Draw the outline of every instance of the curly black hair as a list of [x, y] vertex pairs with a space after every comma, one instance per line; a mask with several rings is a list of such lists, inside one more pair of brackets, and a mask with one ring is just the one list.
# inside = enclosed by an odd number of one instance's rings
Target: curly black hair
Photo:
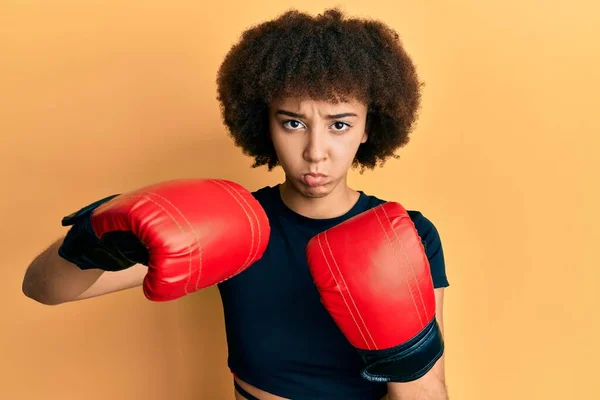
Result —
[[336, 102], [354, 98], [368, 104], [367, 123], [368, 141], [359, 147], [352, 166], [373, 169], [390, 157], [396, 158], [395, 150], [407, 144], [420, 105], [422, 85], [417, 76], [415, 66], [403, 48], [397, 33], [385, 24], [376, 20], [348, 18], [336, 7], [314, 17], [293, 9], [274, 19], [250, 28], [243, 33], [240, 41], [232, 47], [222, 63], [217, 76], [218, 94], [223, 120], [235, 142], [245, 153], [255, 159], [253, 167], [267, 165], [269, 170], [278, 165], [277, 155], [269, 136], [268, 105], [272, 100], [288, 95], [297, 97]]

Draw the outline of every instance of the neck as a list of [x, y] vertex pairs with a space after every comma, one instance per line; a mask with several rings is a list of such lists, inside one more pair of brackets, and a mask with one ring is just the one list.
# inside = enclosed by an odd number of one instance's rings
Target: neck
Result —
[[325, 196], [321, 197], [313, 197], [305, 196], [294, 188], [289, 182], [285, 181], [281, 184], [280, 189], [281, 198], [285, 205], [295, 212], [306, 217], [316, 219], [321, 219], [334, 218], [342, 215], [349, 211], [356, 203], [360, 195], [357, 191], [348, 187], [344, 179], [329, 193]]

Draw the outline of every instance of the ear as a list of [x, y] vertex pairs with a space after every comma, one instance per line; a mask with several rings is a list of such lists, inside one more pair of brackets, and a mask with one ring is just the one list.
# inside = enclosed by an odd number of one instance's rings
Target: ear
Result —
[[367, 111], [364, 132], [363, 131], [363, 136], [361, 139], [361, 144], [367, 142], [369, 134], [371, 124], [371, 120], [373, 111], [373, 106], [369, 105], [367, 109]]
[[365, 143], [368, 139], [368, 133], [366, 129], [365, 130], [361, 139], [361, 144]]

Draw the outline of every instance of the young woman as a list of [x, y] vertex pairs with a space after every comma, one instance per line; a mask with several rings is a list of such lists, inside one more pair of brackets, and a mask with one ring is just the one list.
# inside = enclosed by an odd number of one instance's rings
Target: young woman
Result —
[[[364, 364], [324, 311], [308, 270], [304, 249], [311, 237], [384, 202], [347, 185], [347, 175], [350, 167], [373, 168], [382, 163], [407, 142], [420, 102], [420, 86], [414, 66], [394, 31], [378, 21], [347, 18], [335, 8], [315, 18], [295, 10], [247, 31], [226, 57], [218, 76], [219, 94], [225, 122], [238, 146], [255, 159], [255, 166], [283, 167], [286, 181], [273, 187], [263, 188], [255, 194], [267, 212], [272, 228], [271, 239], [265, 256], [242, 275], [220, 285], [224, 305], [229, 349], [229, 366], [235, 374], [238, 388], [247, 398], [272, 399], [379, 399], [389, 391], [393, 399], [445, 399], [443, 358], [421, 379], [408, 383], [373, 383], [361, 379], [359, 372]], [[440, 238], [433, 224], [418, 211], [410, 211], [410, 215], [425, 246], [436, 293], [437, 321], [442, 325], [443, 288], [448, 286]]]

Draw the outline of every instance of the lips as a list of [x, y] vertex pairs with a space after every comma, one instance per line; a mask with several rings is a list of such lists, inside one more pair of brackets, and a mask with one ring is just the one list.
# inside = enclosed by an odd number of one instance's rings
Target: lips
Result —
[[315, 173], [309, 173], [304, 175], [303, 174], [303, 179], [306, 184], [310, 187], [315, 187], [320, 186], [326, 183], [327, 177], [325, 174]]

